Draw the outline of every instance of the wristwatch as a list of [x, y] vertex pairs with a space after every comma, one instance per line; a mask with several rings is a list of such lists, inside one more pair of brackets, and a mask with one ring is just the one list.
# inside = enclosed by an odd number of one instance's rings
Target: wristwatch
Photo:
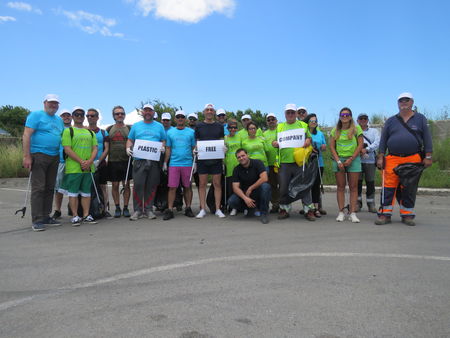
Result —
[[432, 157], [433, 156], [426, 156], [425, 159], [430, 159], [431, 161]]

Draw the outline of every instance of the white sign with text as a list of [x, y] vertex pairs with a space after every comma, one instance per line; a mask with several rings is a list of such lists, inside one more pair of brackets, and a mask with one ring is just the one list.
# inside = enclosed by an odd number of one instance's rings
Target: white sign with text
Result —
[[197, 141], [198, 158], [199, 160], [214, 159], [223, 159], [224, 157], [224, 140], [214, 140], [210, 141]]
[[300, 129], [296, 129], [280, 132], [277, 135], [277, 140], [279, 144], [279, 148], [281, 149], [286, 148], [298, 148], [303, 147], [305, 140], [305, 130], [301, 128]]
[[158, 142], [138, 139], [136, 139], [134, 143], [133, 152], [133, 157], [141, 159], [145, 159], [149, 160], [158, 161], [160, 160], [160, 155], [162, 146], [162, 142]]

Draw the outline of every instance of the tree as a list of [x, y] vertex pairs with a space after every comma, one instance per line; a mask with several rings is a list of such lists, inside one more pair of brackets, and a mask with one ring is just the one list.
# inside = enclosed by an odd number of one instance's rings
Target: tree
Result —
[[174, 122], [175, 112], [179, 110], [182, 110], [182, 108], [183, 107], [170, 104], [158, 99], [152, 99], [154, 100], [141, 101], [141, 106], [135, 109], [138, 110], [142, 108], [144, 104], [151, 104], [154, 108], [155, 112], [157, 112], [160, 119], [163, 112], [164, 113], [170, 113], [172, 117], [172, 123], [174, 126]]
[[21, 136], [23, 132], [26, 119], [30, 111], [24, 107], [18, 106], [5, 105], [0, 108], [0, 128], [4, 129], [9, 132], [12, 136], [19, 137]]

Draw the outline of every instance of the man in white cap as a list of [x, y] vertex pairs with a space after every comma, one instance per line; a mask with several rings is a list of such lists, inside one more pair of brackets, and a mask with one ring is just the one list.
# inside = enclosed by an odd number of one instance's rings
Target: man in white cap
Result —
[[[71, 220], [72, 226], [78, 226], [83, 223], [88, 223], [95, 224], [96, 222], [89, 213], [91, 197], [92, 175], [95, 170], [94, 161], [98, 151], [97, 146], [98, 145], [96, 135], [90, 130], [85, 128], [83, 124], [85, 117], [85, 110], [77, 105], [72, 111], [72, 115], [74, 126], [65, 129], [62, 138], [62, 143], [66, 157], [66, 163], [64, 179], [60, 190], [69, 196], [69, 203], [73, 217]], [[78, 207], [79, 201], [78, 196], [81, 196], [81, 203], [83, 212], [82, 216], [78, 214]]]
[[176, 127], [170, 130], [167, 134], [166, 149], [163, 167], [168, 173], [168, 185], [169, 189], [168, 196], [168, 209], [166, 209], [163, 220], [168, 220], [174, 217], [173, 210], [177, 189], [181, 183], [184, 189], [184, 198], [186, 206], [185, 215], [189, 217], [194, 217], [191, 207], [192, 199], [192, 191], [190, 179], [190, 175], [192, 167], [193, 157], [193, 152], [195, 145], [195, 132], [191, 129], [185, 127], [186, 115], [181, 109], [175, 113]]
[[198, 115], [195, 113], [190, 113], [188, 116], [188, 127], [194, 130], [195, 130], [197, 123], [198, 119]]
[[[280, 211], [277, 219], [284, 219], [289, 217], [289, 213], [291, 209], [291, 199], [288, 192], [288, 187], [291, 180], [302, 168], [297, 165], [294, 158], [294, 148], [284, 148], [279, 150], [280, 159], [279, 160], [280, 166], [278, 174], [279, 175], [280, 197]], [[304, 146], [305, 148], [311, 145], [311, 136], [310, 136], [307, 124], [302, 121], [298, 121], [296, 118], [297, 109], [295, 104], [287, 104], [285, 107], [285, 114], [286, 122], [278, 124], [277, 129], [277, 135], [281, 132], [298, 129], [303, 129], [305, 134], [305, 139]], [[311, 221], [315, 221], [311, 193], [308, 193], [302, 198], [305, 214], [305, 218]], [[271, 143], [275, 148], [279, 148], [279, 142], [276, 140]]]
[[161, 116], [161, 122], [164, 128], [167, 137], [167, 135], [168, 131], [175, 127], [173, 127], [171, 124], [171, 121], [172, 117], [170, 113], [166, 112], [164, 112]]
[[[250, 114], [245, 114], [241, 117], [241, 121], [243, 128], [240, 130], [239, 130], [237, 134], [241, 139], [243, 142], [243, 140], [248, 138], [247, 124], [248, 125], [251, 121], [252, 123], [252, 119]], [[258, 127], [256, 134], [257, 137], [263, 136], [263, 133], [261, 129], [259, 128]]]
[[227, 128], [228, 126], [226, 122], [226, 113], [224, 109], [218, 109], [216, 113], [217, 119], [218, 122], [223, 126], [224, 130], [224, 134], [225, 136], [229, 135], [229, 131]]
[[[64, 193], [59, 192], [63, 179], [65, 171], [65, 155], [63, 147], [61, 143], [60, 148], [60, 158], [55, 185], [55, 197], [54, 195], [55, 203], [55, 210], [52, 218], [56, 220], [61, 217], [61, 210]], [[72, 116], [69, 110], [65, 109], [60, 115], [64, 125], [64, 128], [69, 128], [72, 123]]]
[[[197, 160], [197, 171], [199, 175], [199, 188], [200, 210], [196, 217], [198, 218], [202, 218], [206, 216], [206, 188], [208, 181], [208, 175], [212, 175], [212, 181], [214, 188], [214, 195], [216, 210], [214, 214], [220, 218], [224, 218], [225, 216], [221, 210], [222, 190], [221, 181], [221, 177], [223, 170], [223, 164], [221, 159], [214, 159], [210, 160]], [[215, 110], [214, 105], [209, 103], [205, 105], [203, 112], [205, 119], [203, 122], [197, 124], [195, 131], [195, 137], [197, 141], [212, 140], [219, 140], [224, 138], [224, 133], [223, 126], [219, 123], [214, 121]]]
[[269, 213], [278, 213], [279, 209], [279, 183], [278, 174], [275, 170], [275, 165], [276, 159], [278, 155], [278, 149], [273, 147], [272, 142], [276, 141], [277, 133], [277, 118], [275, 114], [271, 113], [266, 115], [266, 120], [268, 128], [263, 134], [263, 136], [266, 142], [268, 150], [267, 157], [269, 169], [268, 178], [271, 189], [272, 194], [271, 199], [272, 207]]
[[55, 225], [59, 223], [49, 216], [52, 209], [54, 190], [59, 160], [59, 154], [61, 135], [64, 128], [62, 119], [59, 116], [55, 115], [59, 107], [59, 99], [57, 95], [53, 94], [48, 94], [44, 99], [44, 110], [31, 112], [26, 119], [23, 137], [23, 166], [30, 170], [31, 180], [31, 201], [32, 229], [35, 231], [41, 231], [45, 230], [45, 225]]
[[306, 117], [308, 114], [307, 109], [304, 107], [300, 107], [298, 108], [297, 109], [297, 120], [302, 121], [304, 121]]
[[154, 109], [152, 105], [146, 103], [142, 110], [143, 121], [138, 122], [133, 125], [130, 131], [126, 145], [126, 150], [128, 155], [134, 157], [133, 170], [133, 178], [134, 182], [133, 191], [133, 202], [134, 212], [130, 219], [131, 221], [135, 221], [145, 216], [149, 219], [155, 219], [156, 217], [153, 212], [153, 202], [158, 184], [160, 180], [160, 160], [155, 160], [143, 159], [133, 156], [133, 146], [136, 140], [143, 140], [157, 142], [162, 142], [161, 152], [165, 152], [165, 145], [166, 135], [162, 124], [153, 120], [154, 114]]
[[[432, 142], [431, 135], [425, 116], [413, 110], [414, 100], [413, 95], [407, 91], [398, 96], [397, 101], [399, 113], [389, 118], [385, 123], [381, 136], [377, 162], [377, 166], [382, 172], [383, 190], [381, 194], [381, 206], [375, 224], [380, 225], [391, 223], [391, 219], [395, 197], [399, 198], [400, 208], [400, 215], [403, 223], [410, 226], [414, 226], [415, 213], [414, 209], [417, 189], [413, 191], [407, 187], [400, 186], [399, 176], [394, 172], [394, 168], [405, 163], [422, 163], [426, 168], [432, 165]], [[385, 156], [387, 149], [389, 154]]]
[[[132, 177], [132, 165], [129, 161], [129, 157], [126, 152], [126, 143], [131, 127], [124, 123], [126, 115], [123, 107], [119, 105], [112, 108], [112, 115], [115, 123], [105, 130], [108, 132], [110, 144], [108, 158], [108, 178], [112, 184], [111, 192], [115, 206], [114, 218], [118, 218], [122, 216], [126, 217], [130, 217], [128, 205], [130, 197], [130, 181]], [[122, 182], [122, 186], [124, 190], [123, 197], [123, 211], [120, 206], [120, 195], [119, 190], [120, 182]], [[128, 178], [125, 183], [126, 178], [128, 171]]]

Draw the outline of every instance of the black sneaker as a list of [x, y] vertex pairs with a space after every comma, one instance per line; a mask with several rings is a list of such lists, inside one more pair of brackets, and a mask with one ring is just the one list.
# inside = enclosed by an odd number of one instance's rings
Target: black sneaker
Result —
[[271, 214], [277, 214], [279, 211], [279, 207], [275, 207], [273, 205], [270, 211]]
[[176, 208], [177, 212], [183, 211], [182, 210], [182, 205], [177, 205]]
[[46, 229], [44, 224], [40, 222], [37, 222], [32, 224], [32, 230], [35, 231], [45, 231]]
[[61, 224], [61, 223], [57, 221], [53, 218], [51, 217], [49, 217], [43, 221], [44, 226], [45, 225], [60, 226]]
[[260, 220], [262, 224], [267, 224], [269, 223], [269, 219], [267, 215], [268, 214], [261, 214]]
[[195, 217], [195, 216], [192, 211], [191, 207], [187, 207], [186, 206], [184, 215], [188, 217]]
[[97, 224], [97, 220], [96, 222], [95, 219], [90, 215], [87, 216], [82, 219], [82, 223], [85, 224]]
[[56, 219], [60, 218], [62, 214], [61, 215], [61, 211], [55, 210], [53, 215], [52, 218], [56, 220]]
[[124, 217], [129, 218], [131, 215], [129, 211], [128, 207], [124, 207], [123, 210], [122, 214]]
[[169, 220], [173, 218], [174, 218], [174, 214], [172, 210], [168, 209], [166, 209], [164, 213], [163, 220]]
[[116, 218], [120, 218], [122, 214], [121, 208], [120, 207], [116, 207], [116, 209], [114, 213], [114, 217]]
[[114, 217], [107, 211], [105, 211], [104, 217], [108, 219], [112, 219]]

